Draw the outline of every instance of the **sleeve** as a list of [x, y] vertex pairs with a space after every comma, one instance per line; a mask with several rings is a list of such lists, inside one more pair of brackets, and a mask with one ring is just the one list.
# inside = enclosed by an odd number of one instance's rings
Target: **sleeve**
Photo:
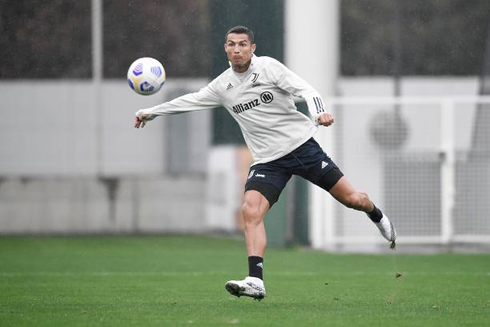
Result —
[[272, 60], [272, 64], [268, 66], [270, 71], [269, 74], [275, 84], [281, 89], [295, 96], [303, 98], [306, 101], [308, 109], [315, 122], [319, 115], [325, 112], [323, 101], [319, 93], [308, 83], [277, 60]]
[[141, 117], [141, 115], [150, 115], [147, 120], [151, 120], [158, 116], [176, 114], [188, 112], [215, 108], [221, 105], [221, 100], [219, 95], [216, 91], [216, 83], [213, 81], [205, 87], [194, 93], [187, 94], [153, 107], [139, 110], [135, 113], [137, 117]]

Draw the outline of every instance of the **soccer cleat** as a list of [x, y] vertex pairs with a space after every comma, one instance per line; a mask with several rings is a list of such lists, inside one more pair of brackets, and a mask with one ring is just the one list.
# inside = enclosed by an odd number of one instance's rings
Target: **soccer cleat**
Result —
[[394, 247], [395, 241], [397, 237], [396, 229], [387, 216], [383, 215], [382, 219], [378, 222], [375, 222], [376, 227], [377, 226], [381, 233], [384, 238], [391, 242], [392, 242], [392, 247]]
[[225, 287], [228, 292], [232, 295], [239, 297], [243, 295], [243, 296], [247, 296], [257, 300], [262, 300], [266, 295], [264, 284], [262, 280], [258, 278], [248, 276], [243, 280], [237, 281], [233, 280], [226, 283]]

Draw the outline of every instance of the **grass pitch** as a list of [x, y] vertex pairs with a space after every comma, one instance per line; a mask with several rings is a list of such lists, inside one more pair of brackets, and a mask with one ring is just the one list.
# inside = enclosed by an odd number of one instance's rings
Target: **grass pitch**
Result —
[[459, 255], [453, 254], [431, 255], [336, 255], [298, 249], [288, 250], [268, 250], [265, 262], [265, 279], [268, 297], [260, 302], [245, 297], [237, 298], [230, 296], [224, 289], [225, 282], [230, 279], [243, 278], [247, 274], [246, 259], [243, 241], [219, 238], [164, 236], [146, 237], [0, 237], [0, 326], [253, 326], [488, 326], [490, 321], [490, 254]]

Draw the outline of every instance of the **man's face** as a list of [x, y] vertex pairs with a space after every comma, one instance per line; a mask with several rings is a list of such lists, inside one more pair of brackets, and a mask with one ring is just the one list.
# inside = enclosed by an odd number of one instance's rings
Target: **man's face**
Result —
[[256, 48], [256, 45], [251, 43], [249, 39], [247, 34], [241, 34], [229, 33], [226, 42], [224, 46], [226, 52], [229, 60], [234, 67], [242, 67], [251, 60], [252, 55]]

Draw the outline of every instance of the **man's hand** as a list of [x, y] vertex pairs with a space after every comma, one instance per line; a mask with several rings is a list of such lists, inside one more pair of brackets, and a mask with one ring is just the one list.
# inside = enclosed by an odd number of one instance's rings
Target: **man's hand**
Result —
[[141, 118], [137, 116], [136, 115], [135, 120], [134, 127], [137, 128], [141, 128], [139, 127], [143, 128], [146, 124], [145, 119], [146, 118], [143, 114]]
[[141, 110], [136, 113], [134, 125], [135, 128], [143, 128], [146, 124], [149, 121], [153, 120], [155, 117], [155, 115], [141, 113]]
[[323, 113], [318, 116], [317, 117], [316, 119], [319, 125], [325, 126], [329, 126], [333, 124], [334, 121], [333, 116], [332, 114], [328, 113]]

